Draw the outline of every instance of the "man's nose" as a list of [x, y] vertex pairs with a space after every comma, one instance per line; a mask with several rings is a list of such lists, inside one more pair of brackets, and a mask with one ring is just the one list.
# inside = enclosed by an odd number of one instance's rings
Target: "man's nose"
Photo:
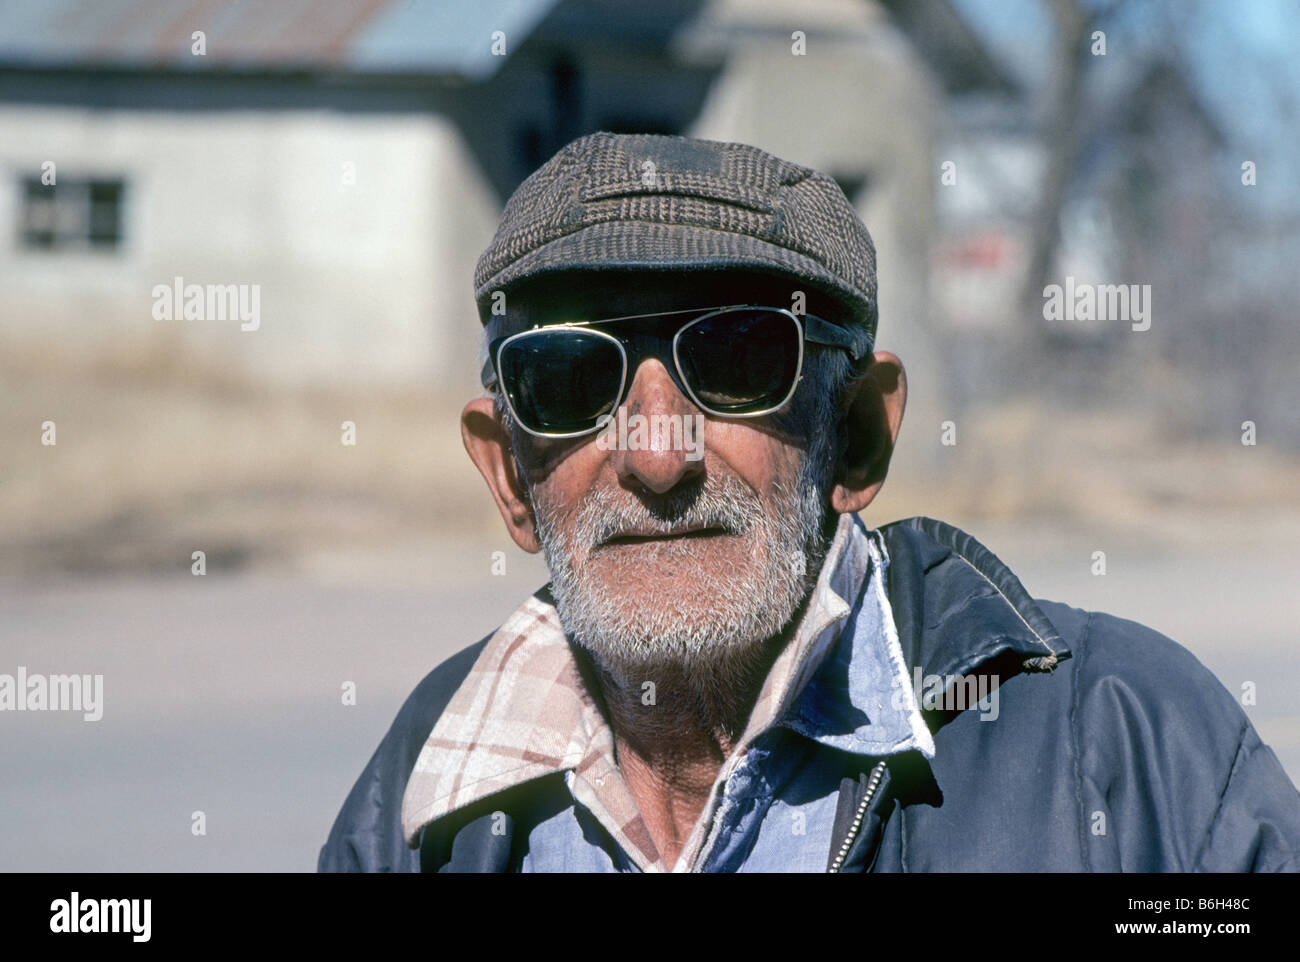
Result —
[[632, 385], [619, 416], [626, 419], [626, 439], [620, 426], [618, 444], [611, 453], [612, 465], [622, 480], [633, 482], [657, 494], [666, 493], [683, 480], [703, 473], [703, 415], [677, 387], [662, 362], [655, 358], [647, 358], [637, 367]]

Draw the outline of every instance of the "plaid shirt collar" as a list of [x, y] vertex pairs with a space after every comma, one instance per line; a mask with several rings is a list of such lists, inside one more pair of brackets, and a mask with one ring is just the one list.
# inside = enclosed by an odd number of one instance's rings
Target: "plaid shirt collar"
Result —
[[[587, 688], [554, 606], [538, 594], [525, 601], [494, 634], [426, 740], [407, 784], [402, 811], [403, 833], [413, 848], [424, 825], [497, 792], [555, 772], [566, 771], [573, 796], [588, 808], [643, 871], [667, 870], [616, 764], [613, 733]], [[740, 758], [761, 734], [781, 723], [821, 742], [844, 750], [883, 754], [915, 747], [931, 757], [934, 743], [919, 714], [884, 590], [884, 542], [854, 515], [843, 515], [808, 605], [792, 640], [775, 660], [730, 760]], [[883, 633], [885, 645], [854, 645], [844, 626], [851, 618], [856, 625], [865, 602], [879, 619], [867, 629]], [[689, 867], [699, 853], [717, 793], [717, 784], [677, 864]], [[834, 686], [823, 684], [822, 664], [845, 671], [848, 698], [829, 696]], [[859, 647], [868, 653], [869, 664], [864, 672]], [[867, 708], [873, 724], [861, 726]], [[843, 633], [849, 643], [834, 645]], [[888, 697], [899, 690], [903, 699]]]

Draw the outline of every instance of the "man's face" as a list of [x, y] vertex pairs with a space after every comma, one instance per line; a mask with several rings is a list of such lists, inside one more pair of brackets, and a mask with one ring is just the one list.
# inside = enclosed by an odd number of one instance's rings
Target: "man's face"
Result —
[[[645, 358], [634, 371], [622, 414], [656, 423], [656, 416], [704, 424], [698, 449], [674, 442], [689, 435], [649, 436], [649, 445], [608, 443], [596, 435], [568, 440], [543, 440], [518, 431], [516, 451], [534, 513], [538, 538], [553, 576], [553, 589], [564, 628], [608, 669], [634, 680], [662, 665], [717, 670], [743, 666], [792, 619], [819, 569], [825, 550], [824, 529], [836, 426], [827, 405], [810, 396], [816, 383], [805, 363], [805, 379], [784, 411], [751, 420], [705, 416], [676, 386], [662, 359]], [[704, 281], [653, 284], [593, 275], [562, 293], [552, 288], [511, 304], [532, 323], [601, 318], [739, 303], [788, 306], [789, 289]]]

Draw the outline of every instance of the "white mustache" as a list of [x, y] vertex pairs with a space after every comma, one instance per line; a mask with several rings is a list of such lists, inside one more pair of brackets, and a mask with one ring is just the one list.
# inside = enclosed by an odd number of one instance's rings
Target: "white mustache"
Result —
[[723, 478], [694, 493], [671, 496], [662, 503], [650, 506], [639, 500], [627, 502], [615, 501], [603, 495], [591, 498], [579, 510], [575, 525], [575, 539], [580, 549], [589, 551], [619, 536], [669, 534], [708, 528], [720, 529], [728, 534], [745, 534], [762, 520], [764, 507], [760, 499], [735, 479]]

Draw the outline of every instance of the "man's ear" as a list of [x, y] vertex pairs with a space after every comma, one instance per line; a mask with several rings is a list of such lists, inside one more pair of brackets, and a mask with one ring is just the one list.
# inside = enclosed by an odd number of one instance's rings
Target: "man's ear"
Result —
[[511, 449], [508, 433], [497, 415], [492, 398], [477, 398], [466, 404], [461, 417], [463, 443], [470, 457], [487, 483], [511, 537], [520, 548], [531, 553], [539, 552], [541, 547], [536, 530], [535, 519]]
[[860, 512], [872, 501], [883, 485], [900, 429], [907, 396], [906, 376], [901, 359], [889, 352], [874, 352], [872, 363], [850, 388], [845, 401], [845, 439], [831, 496], [831, 507], [840, 514]]

